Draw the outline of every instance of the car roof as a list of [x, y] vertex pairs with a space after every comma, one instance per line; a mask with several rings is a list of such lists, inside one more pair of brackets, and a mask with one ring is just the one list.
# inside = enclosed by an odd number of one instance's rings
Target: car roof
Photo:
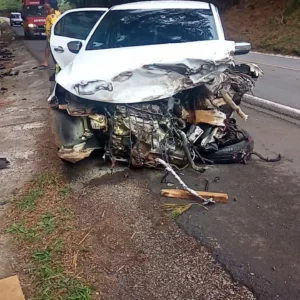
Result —
[[186, 1], [146, 1], [142, 2], [134, 2], [115, 6], [110, 9], [113, 10], [121, 10], [140, 9], [208, 9], [210, 8], [210, 4], [206, 2]]
[[[109, 8], [101, 7], [86, 7], [88, 8], [84, 8], [84, 10], [85, 11], [107, 11], [108, 9]], [[71, 9], [66, 11], [66, 12], [70, 12], [83, 11], [83, 10], [82, 8], [74, 8], [76, 9]]]

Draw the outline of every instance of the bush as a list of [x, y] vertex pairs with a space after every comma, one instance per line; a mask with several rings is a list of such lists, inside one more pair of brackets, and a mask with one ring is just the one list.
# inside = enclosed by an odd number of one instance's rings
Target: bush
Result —
[[0, 0], [0, 11], [11, 11], [15, 10], [18, 11], [22, 9], [22, 0]]
[[289, 15], [296, 11], [296, 10], [300, 9], [300, 0], [290, 0], [286, 8], [284, 13], [285, 15]]

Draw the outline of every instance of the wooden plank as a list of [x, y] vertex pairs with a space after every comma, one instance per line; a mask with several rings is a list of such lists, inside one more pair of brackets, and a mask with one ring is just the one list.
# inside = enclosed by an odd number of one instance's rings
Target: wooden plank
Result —
[[[193, 200], [197, 200], [198, 199], [189, 193], [183, 190], [177, 189], [162, 189], [161, 192], [161, 196], [172, 198], [176, 198]], [[198, 194], [204, 198], [213, 198], [216, 202], [223, 203], [227, 203], [229, 198], [227, 193], [220, 193], [201, 191], [197, 191]]]
[[17, 275], [15, 276], [10, 277], [0, 280], [0, 299], [7, 300], [25, 300], [25, 298], [22, 291], [19, 280]]

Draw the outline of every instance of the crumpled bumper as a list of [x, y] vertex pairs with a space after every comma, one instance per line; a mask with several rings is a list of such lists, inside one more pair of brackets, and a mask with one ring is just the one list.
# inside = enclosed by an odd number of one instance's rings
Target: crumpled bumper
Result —
[[[76, 162], [88, 156], [96, 149], [102, 149], [106, 156], [110, 158], [113, 165], [118, 161], [128, 162], [135, 167], [147, 166], [155, 167], [156, 159], [161, 157], [172, 164], [180, 166], [190, 165], [193, 169], [200, 171], [201, 167], [196, 166], [195, 161], [200, 161], [204, 163], [215, 163], [209, 158], [211, 153], [216, 153], [221, 149], [231, 144], [245, 140], [245, 151], [249, 150], [247, 138], [244, 133], [240, 130], [232, 116], [235, 111], [242, 119], [247, 120], [248, 117], [239, 106], [243, 95], [253, 89], [255, 80], [263, 75], [262, 70], [255, 64], [245, 64], [235, 67], [231, 62], [217, 65], [213, 63], [194, 61], [195, 65], [192, 69], [180, 64], [155, 64], [145, 67], [143, 71], [138, 73], [148, 82], [147, 74], [152, 78], [156, 74], [156, 85], [152, 86], [153, 90], [153, 97], [139, 98], [141, 94], [132, 94], [133, 99], [137, 96], [141, 101], [135, 104], [129, 94], [127, 100], [122, 99], [121, 103], [110, 103], [110, 101], [93, 101], [88, 98], [95, 92], [104, 90], [108, 93], [113, 92], [113, 84], [101, 81], [94, 82], [90, 85], [85, 83], [75, 85], [78, 96], [57, 85], [49, 101], [55, 112], [61, 114], [65, 120], [53, 131], [55, 135], [62, 137], [57, 145], [60, 149], [57, 155], [65, 160]], [[241, 147], [240, 153], [234, 153], [233, 162], [242, 161], [247, 154]], [[165, 81], [161, 80], [159, 93], [157, 89], [158, 81], [164, 77], [173, 78], [172, 87], [164, 85]], [[123, 83], [133, 76], [129, 71], [114, 79]], [[139, 86], [137, 81], [136, 88], [142, 91], [151, 87], [147, 84]], [[161, 92], [164, 87], [163, 95]]]

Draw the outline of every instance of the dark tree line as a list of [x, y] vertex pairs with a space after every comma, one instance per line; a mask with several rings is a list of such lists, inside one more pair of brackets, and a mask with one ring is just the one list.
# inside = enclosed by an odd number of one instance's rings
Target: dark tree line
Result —
[[[77, 7], [96, 7], [98, 6], [109, 7], [120, 4], [132, 2], [136, 2], [133, 0], [69, 0], [69, 2]], [[241, 1], [239, 0], [212, 0], [208, 2], [213, 3], [222, 9], [223, 8], [229, 7], [235, 5], [236, 5]], [[142, 1], [140, 0], [135, 0], [138, 1]]]

